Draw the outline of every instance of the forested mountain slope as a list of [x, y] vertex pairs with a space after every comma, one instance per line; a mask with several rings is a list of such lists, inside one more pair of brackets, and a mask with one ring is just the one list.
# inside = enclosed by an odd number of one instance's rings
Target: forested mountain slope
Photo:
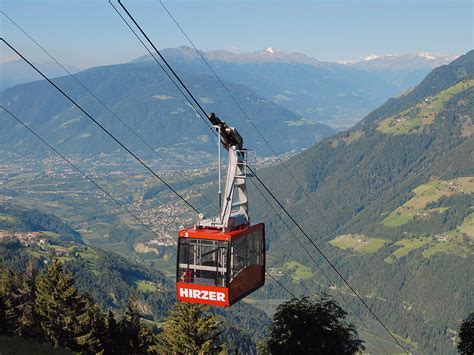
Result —
[[[75, 76], [122, 120], [140, 135], [154, 148], [161, 148], [163, 153], [176, 149], [181, 153], [215, 151], [214, 136], [185, 99], [155, 63], [130, 63], [95, 68], [79, 73]], [[86, 116], [45, 80], [15, 86], [0, 92], [0, 103], [30, 126], [62, 152], [69, 154], [95, 155], [117, 151], [120, 147], [108, 137]], [[253, 123], [279, 141], [275, 148], [281, 153], [300, 150], [333, 133], [332, 129], [314, 120], [307, 119], [261, 96], [245, 86], [228, 82], [227, 86], [245, 110]], [[216, 112], [222, 120], [231, 121], [246, 138], [248, 146], [259, 150], [259, 155], [267, 155], [269, 151], [253, 128], [221, 87], [216, 85], [212, 76], [192, 73], [186, 75], [187, 85], [207, 112]], [[70, 77], [60, 77], [53, 81], [75, 100], [90, 114], [115, 135], [134, 150], [146, 150], [146, 146], [141, 142], [110, 112]], [[43, 153], [47, 150], [36, 150], [36, 145], [23, 130], [15, 129], [17, 123], [2, 110], [0, 114], [2, 126], [0, 133], [0, 147], [10, 151]]]
[[[455, 353], [452, 338], [460, 320], [474, 307], [472, 296], [474, 289], [472, 282], [474, 234], [473, 194], [474, 190], [474, 133], [473, 124], [474, 90], [474, 50], [450, 64], [433, 70], [418, 87], [402, 97], [392, 99], [369, 115], [353, 129], [322, 141], [285, 163], [302, 187], [298, 187], [281, 165], [261, 171], [260, 175], [301, 224], [320, 248], [324, 250], [393, 331], [412, 344], [414, 351], [433, 353]], [[306, 277], [293, 280], [297, 289], [303, 285], [319, 288], [327, 282], [302, 249], [295, 245], [293, 237], [261, 198], [255, 193], [259, 208], [255, 212], [259, 219], [268, 220], [271, 263], [273, 267], [288, 270], [295, 261], [310, 270]], [[341, 283], [337, 282], [338, 287], [347, 292]]]

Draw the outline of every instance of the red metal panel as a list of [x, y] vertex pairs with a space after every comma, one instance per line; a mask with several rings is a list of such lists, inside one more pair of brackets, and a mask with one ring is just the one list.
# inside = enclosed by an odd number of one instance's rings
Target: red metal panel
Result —
[[211, 240], [224, 241], [229, 241], [231, 236], [227, 233], [220, 230], [207, 228], [199, 229], [195, 229], [192, 227], [180, 231], [178, 234], [179, 237], [191, 238]]
[[248, 227], [224, 232], [220, 229], [204, 228], [200, 229], [192, 227], [181, 230], [178, 234], [179, 237], [202, 239], [215, 240], [228, 241], [257, 230], [263, 228], [263, 223], [257, 223], [259, 224], [254, 224]]
[[177, 297], [178, 301], [185, 302], [204, 304], [216, 306], [226, 307], [230, 306], [229, 292], [228, 288], [222, 287], [177, 282], [176, 287], [177, 293]]
[[230, 290], [231, 304], [233, 304], [244, 296], [252, 292], [263, 285], [265, 280], [264, 277], [264, 266], [254, 265], [246, 268], [231, 281], [230, 286]]

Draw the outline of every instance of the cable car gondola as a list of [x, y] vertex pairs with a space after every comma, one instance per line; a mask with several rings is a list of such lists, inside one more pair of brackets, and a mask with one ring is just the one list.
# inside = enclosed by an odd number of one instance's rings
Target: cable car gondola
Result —
[[210, 120], [218, 132], [219, 146], [221, 142], [228, 151], [229, 155], [225, 188], [223, 201], [219, 188], [219, 198], [221, 205], [219, 216], [209, 219], [202, 219], [194, 226], [180, 231], [178, 235], [178, 244], [176, 282], [177, 297], [178, 301], [228, 307], [254, 291], [264, 285], [265, 277], [265, 229], [263, 223], [251, 224], [248, 214], [248, 203], [246, 190], [247, 168], [247, 150], [243, 149], [243, 140], [237, 130], [229, 127], [212, 113]]

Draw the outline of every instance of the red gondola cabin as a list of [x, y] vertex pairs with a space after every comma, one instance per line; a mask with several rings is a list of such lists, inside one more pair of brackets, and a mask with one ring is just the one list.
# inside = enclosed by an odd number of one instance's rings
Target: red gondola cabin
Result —
[[227, 307], [233, 304], [263, 285], [265, 278], [265, 250], [264, 223], [259, 223], [246, 228], [223, 232], [222, 230], [207, 228], [188, 228], [179, 232], [177, 276], [177, 300], [182, 301]]
[[[243, 140], [239, 133], [213, 114], [208, 118], [218, 133], [219, 200], [220, 206], [220, 212], [218, 216], [205, 220], [201, 215], [199, 222], [193, 227], [180, 231], [178, 241], [176, 284], [177, 297], [179, 301], [228, 307], [257, 289], [263, 285], [265, 280], [265, 232], [263, 223], [251, 224], [248, 212], [248, 203], [246, 187], [247, 171], [247, 150], [243, 148]], [[222, 142], [229, 155], [225, 188], [223, 197], [221, 196], [220, 147]]]

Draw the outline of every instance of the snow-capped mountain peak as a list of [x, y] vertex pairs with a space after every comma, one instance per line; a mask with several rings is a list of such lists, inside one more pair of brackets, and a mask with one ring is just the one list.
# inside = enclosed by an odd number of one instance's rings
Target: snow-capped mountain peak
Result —
[[437, 58], [436, 55], [433, 54], [429, 52], [421, 52], [417, 54], [419, 55], [418, 56], [429, 60], [433, 60]]
[[338, 64], [349, 65], [360, 69], [375, 70], [409, 70], [428, 69], [430, 70], [436, 67], [447, 64], [459, 57], [456, 55], [448, 55], [436, 54], [425, 51], [421, 52], [402, 54], [395, 54], [381, 55], [371, 54], [360, 60], [349, 60], [339, 61]]
[[380, 56], [373, 54], [371, 54], [365, 58], [364, 61], [369, 61], [374, 60], [380, 58]]
[[275, 52], [275, 51], [272, 47], [268, 47], [264, 49], [264, 52], [271, 55], [276, 53]]

